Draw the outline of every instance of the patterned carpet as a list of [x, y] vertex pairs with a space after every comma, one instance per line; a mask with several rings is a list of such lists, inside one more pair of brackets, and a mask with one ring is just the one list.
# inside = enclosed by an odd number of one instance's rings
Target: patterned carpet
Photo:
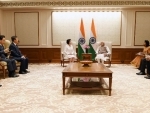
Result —
[[1, 79], [0, 82], [4, 87], [0, 87], [0, 113], [150, 113], [150, 79], [145, 79], [143, 75], [139, 76], [135, 74], [138, 70], [129, 65], [119, 65], [115, 64], [110, 68], [113, 72], [112, 97], [105, 94], [88, 93], [87, 91], [86, 93], [80, 92], [81, 93], [73, 92], [70, 94], [62, 95], [62, 73], [61, 73], [64, 68], [59, 65], [61, 64], [30, 64], [29, 67], [31, 72], [25, 75], [21, 75], [17, 78], [11, 78]]

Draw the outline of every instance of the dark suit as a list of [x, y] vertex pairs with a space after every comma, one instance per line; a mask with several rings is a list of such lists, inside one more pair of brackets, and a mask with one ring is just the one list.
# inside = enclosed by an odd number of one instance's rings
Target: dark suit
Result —
[[19, 62], [21, 62], [20, 68], [20, 72], [25, 71], [27, 68], [28, 70], [28, 58], [20, 58], [23, 56], [20, 51], [18, 47], [18, 46], [13, 43], [11, 43], [9, 47], [9, 48], [11, 52], [11, 57]]
[[146, 65], [146, 58], [142, 58], [140, 62], [139, 70], [144, 73], [145, 73]]
[[1, 44], [0, 47], [0, 58], [1, 56], [0, 61], [4, 61], [7, 62], [7, 68], [9, 72], [9, 76], [13, 76], [15, 73], [16, 68], [17, 70], [16, 64], [14, 59], [9, 59], [8, 60], [7, 55], [4, 51], [4, 48]]
[[150, 75], [150, 61], [146, 61], [147, 67], [147, 74]]

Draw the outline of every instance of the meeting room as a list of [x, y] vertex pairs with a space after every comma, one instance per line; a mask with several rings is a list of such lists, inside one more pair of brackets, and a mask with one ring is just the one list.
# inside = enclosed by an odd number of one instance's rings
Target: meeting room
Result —
[[149, 95], [150, 89], [150, 14], [150, 0], [63, 0], [0, 0], [0, 113], [150, 113], [149, 104], [150, 97]]

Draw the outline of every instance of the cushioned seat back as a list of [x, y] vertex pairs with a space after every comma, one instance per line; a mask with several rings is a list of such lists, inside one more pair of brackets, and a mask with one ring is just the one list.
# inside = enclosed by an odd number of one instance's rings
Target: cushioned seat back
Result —
[[5, 43], [3, 45], [6, 50], [7, 47], [8, 49], [11, 43], [9, 40], [5, 40]]

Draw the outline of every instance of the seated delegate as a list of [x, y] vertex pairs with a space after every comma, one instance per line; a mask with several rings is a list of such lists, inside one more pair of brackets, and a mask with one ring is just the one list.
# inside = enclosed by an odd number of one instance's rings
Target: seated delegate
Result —
[[[145, 54], [143, 54], [140, 61], [140, 65], [138, 69], [140, 70], [140, 72], [135, 74], [139, 75], [145, 75], [145, 70], [147, 65], [146, 61], [147, 63], [146, 58], [145, 56], [150, 55], [150, 47], [148, 45], [149, 45], [149, 41], [144, 41], [147, 43], [145, 43], [147, 46], [147, 49], [145, 50]], [[146, 52], [146, 50], [147, 50], [147, 51]]]
[[72, 44], [71, 39], [67, 39], [66, 42], [68, 44], [65, 45], [64, 52], [64, 59], [69, 59], [70, 64], [72, 61], [73, 63], [76, 58], [77, 58], [76, 55], [76, 50], [75, 52]]
[[131, 64], [137, 68], [140, 68], [140, 64], [142, 57], [143, 59], [145, 54], [149, 54], [150, 52], [149, 42], [150, 41], [146, 40], [145, 39], [144, 44], [143, 52], [139, 52], [136, 56], [131, 62]]
[[18, 45], [19, 41], [17, 37], [18, 36], [12, 36], [11, 38], [12, 42], [9, 47], [9, 48], [11, 51], [11, 57], [16, 60], [16, 61], [21, 62], [19, 73], [20, 74], [25, 74], [30, 72], [27, 70], [28, 68], [28, 58], [21, 54], [21, 53], [17, 45]]
[[8, 53], [10, 52], [8, 48], [4, 49], [3, 45], [5, 42], [5, 36], [4, 35], [0, 35], [0, 61], [3, 61], [7, 62], [7, 67], [9, 74], [8, 73], [9, 77], [16, 77], [20, 76], [16, 74], [15, 71], [17, 69], [15, 60], [13, 59], [11, 59], [7, 58]]
[[103, 42], [102, 41], [96, 51], [97, 56], [95, 58], [98, 62], [99, 64], [101, 60], [102, 63], [105, 63], [103, 62], [110, 58], [110, 53], [111, 55], [110, 50], [107, 46], [106, 47], [104, 42]]

